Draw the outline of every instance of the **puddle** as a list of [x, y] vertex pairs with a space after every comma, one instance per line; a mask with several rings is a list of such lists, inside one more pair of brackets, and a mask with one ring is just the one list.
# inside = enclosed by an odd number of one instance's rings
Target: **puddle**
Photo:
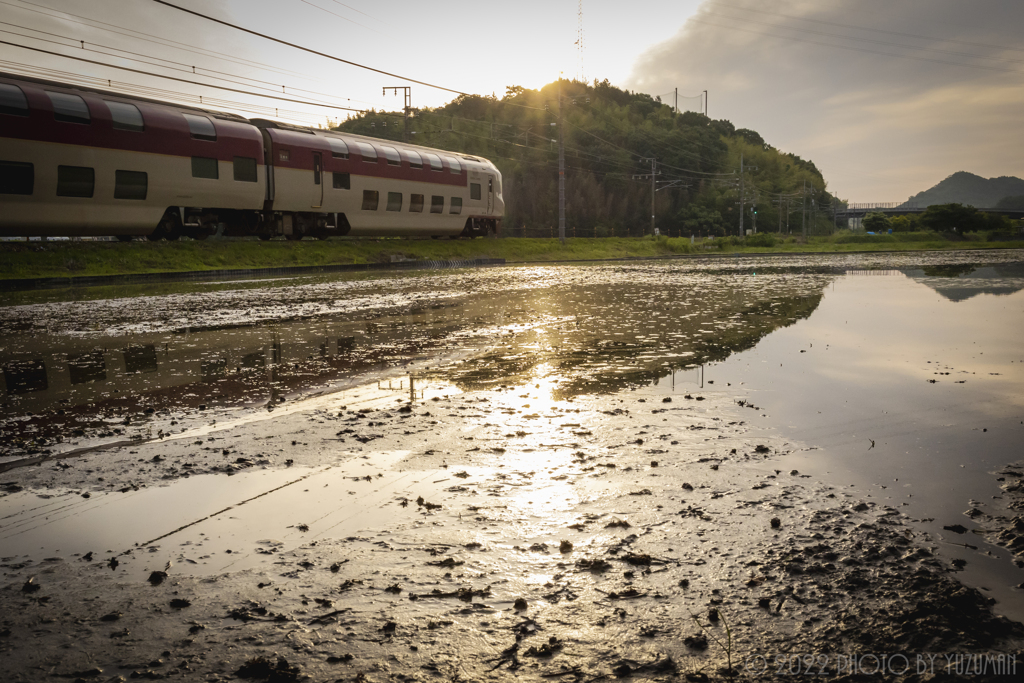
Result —
[[[160, 541], [145, 566], [171, 561], [208, 574], [253, 567], [267, 558], [256, 549], [260, 540], [274, 540], [276, 552], [293, 551], [312, 539], [344, 538], [377, 525], [398, 496], [410, 496], [404, 466], [437, 473], [434, 496], [459, 485], [448, 466], [489, 481], [465, 490], [503, 504], [484, 508], [510, 546], [516, 534], [555, 545], [561, 540], [545, 531], [589, 504], [629, 492], [620, 487], [601, 488], [602, 467], [635, 445], [635, 433], [594, 444], [595, 424], [605, 419], [637, 420], [642, 447], [653, 461], [710, 451], [732, 424], [791, 443], [797, 449], [775, 463], [905, 512], [940, 543], [944, 558], [966, 559], [965, 581], [997, 591], [1005, 603], [1020, 578], [1004, 550], [975, 537], [945, 533], [968, 508], [998, 509], [996, 470], [1015, 459], [1024, 437], [1024, 358], [1019, 341], [1024, 330], [1024, 267], [1018, 252], [777, 258], [582, 266], [535, 266], [460, 272], [305, 278], [257, 282], [111, 288], [89, 294], [42, 292], [10, 299], [2, 309], [3, 458], [47, 457], [108, 442], [157, 440], [177, 455], [221, 432], [270, 440], [266, 425], [290, 425], [293, 446], [311, 416], [394, 409], [410, 400], [442, 422], [459, 424], [460, 440], [433, 447], [435, 419], [407, 431], [380, 429], [404, 464], [390, 469], [381, 455], [380, 497], [331, 499], [369, 454], [352, 448], [346, 465], [333, 461], [351, 442], [284, 468], [284, 454], [232, 477], [227, 493], [216, 493], [224, 475], [198, 475], [126, 494], [54, 490], [45, 504], [27, 490], [3, 498], [5, 554], [123, 552], [164, 534], [150, 522], [116, 533], [117, 520], [157, 517], [167, 530], [204, 520]], [[735, 406], [736, 416], [719, 421], [705, 409], [714, 400]], [[272, 510], [283, 510], [310, 529], [300, 533], [279, 524]], [[433, 398], [487, 395], [487, 403], [434, 403]], [[686, 436], [658, 427], [686, 415]], [[272, 495], [237, 504], [280, 486]], [[978, 552], [948, 544], [977, 544]], [[634, 512], [644, 498], [628, 499]]]
[[[727, 665], [792, 653], [1017, 652], [1024, 630], [995, 615], [1024, 619], [1017, 569], [1006, 551], [971, 532], [983, 523], [962, 515], [971, 506], [993, 513], [1004, 503], [995, 473], [1019, 458], [1024, 382], [1019, 340], [1024, 327], [1024, 253], [908, 255], [507, 268], [480, 272], [223, 284], [147, 290], [130, 310], [101, 298], [62, 305], [49, 293], [0, 308], [0, 319], [19, 324], [3, 337], [5, 458], [40, 457], [38, 465], [7, 469], [0, 480], [0, 571], [10, 608], [0, 620], [0, 640], [19, 682], [44, 669], [61, 676], [161, 677], [176, 665], [185, 677], [227, 681], [259, 658], [286, 651], [292, 670], [316, 680], [433, 675], [481, 680], [715, 677]], [[113, 440], [128, 442], [70, 457], [58, 451]], [[294, 317], [288, 308], [306, 297], [308, 317]], [[214, 357], [225, 361], [211, 381], [203, 378]], [[967, 534], [942, 528], [960, 522]]]

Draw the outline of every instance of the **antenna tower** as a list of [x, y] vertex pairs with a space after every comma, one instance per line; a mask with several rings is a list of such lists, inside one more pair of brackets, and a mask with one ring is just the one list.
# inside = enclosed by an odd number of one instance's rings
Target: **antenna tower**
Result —
[[584, 40], [583, 17], [583, 0], [578, 0], [578, 33], [576, 43], [578, 47], [578, 68], [577, 81], [586, 82], [584, 70]]

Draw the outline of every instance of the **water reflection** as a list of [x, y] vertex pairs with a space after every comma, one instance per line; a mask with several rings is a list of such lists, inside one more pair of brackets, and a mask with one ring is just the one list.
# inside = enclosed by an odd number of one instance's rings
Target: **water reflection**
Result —
[[[850, 257], [827, 257], [810, 262], [780, 260], [716, 262], [712, 266], [672, 263], [582, 267], [552, 266], [353, 280], [318, 280], [229, 287], [220, 283], [206, 292], [196, 285], [183, 293], [142, 297], [126, 307], [123, 299], [25, 304], [0, 309], [6, 330], [0, 351], [4, 385], [0, 403], [6, 418], [0, 436], [30, 436], [40, 444], [72, 423], [100, 427], [144, 411], [190, 411], [212, 406], [267, 405], [295, 393], [322, 388], [359, 373], [398, 366], [453, 350], [477, 353], [461, 364], [431, 374], [467, 390], [529, 385], [533, 401], [615, 392], [668, 378], [678, 381], [678, 370], [718, 362], [758, 344], [765, 336], [809, 317], [820, 305], [824, 291], [859, 261]], [[982, 294], [1004, 294], [1020, 290], [1024, 266], [1018, 263], [930, 263], [914, 269], [889, 258], [870, 273], [899, 272], [957, 302]]]
[[931, 288], [950, 301], [959, 302], [984, 294], [1007, 295], [1024, 289], [1024, 263], [1010, 263], [981, 266], [974, 264], [956, 264], [934, 265], [916, 269], [901, 269], [906, 276]]
[[486, 389], [501, 385], [542, 384], [549, 387], [553, 401], [584, 394], [611, 393], [671, 376], [677, 369], [725, 359], [735, 353], [753, 347], [764, 335], [809, 316], [821, 302], [822, 293], [835, 276], [827, 275], [753, 276], [747, 278], [678, 276], [642, 284], [628, 281], [619, 286], [593, 286], [564, 291], [535, 291], [505, 312], [508, 318], [518, 321], [530, 315], [542, 317], [529, 331], [508, 326], [499, 330], [499, 344], [453, 371], [446, 368], [444, 376], [465, 390]]
[[36, 392], [44, 391], [49, 387], [45, 362], [40, 359], [32, 359], [12, 362], [4, 365], [3, 373], [8, 395], [18, 395]]
[[106, 362], [102, 349], [69, 356], [68, 367], [71, 385], [75, 385], [98, 381], [105, 381], [107, 377], [106, 370]]

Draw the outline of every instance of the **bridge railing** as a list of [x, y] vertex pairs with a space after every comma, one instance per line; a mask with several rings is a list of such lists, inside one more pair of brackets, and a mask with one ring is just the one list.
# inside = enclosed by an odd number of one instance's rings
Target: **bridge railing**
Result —
[[847, 204], [847, 210], [853, 210], [890, 209], [912, 209], [925, 208], [919, 206], [915, 203], [903, 202], [862, 203], [851, 203]]

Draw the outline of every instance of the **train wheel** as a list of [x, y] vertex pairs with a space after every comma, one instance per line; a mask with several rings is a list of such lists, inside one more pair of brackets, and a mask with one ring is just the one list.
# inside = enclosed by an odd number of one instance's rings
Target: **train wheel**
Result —
[[272, 237], [270, 234], [266, 233], [257, 233], [257, 237], [259, 241], [269, 241]]
[[116, 239], [121, 242], [129, 242], [133, 240], [133, 236], [131, 235], [118, 235], [117, 234]]
[[153, 232], [146, 236], [149, 241], [158, 241], [165, 238], [169, 241], [174, 241], [180, 238], [182, 230], [182, 225], [181, 220], [177, 212], [169, 210]]
[[290, 241], [300, 241], [303, 237], [303, 233], [294, 232], [291, 234], [285, 235], [286, 239]]

